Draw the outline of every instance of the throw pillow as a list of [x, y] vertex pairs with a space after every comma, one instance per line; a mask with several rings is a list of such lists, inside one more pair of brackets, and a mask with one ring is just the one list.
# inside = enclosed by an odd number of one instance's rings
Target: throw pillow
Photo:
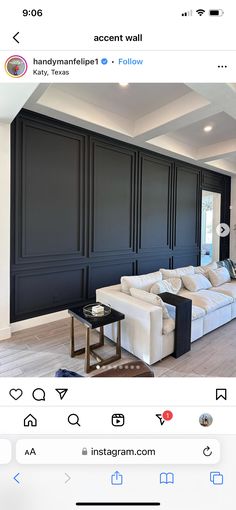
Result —
[[192, 292], [196, 292], [200, 290], [205, 290], [211, 288], [211, 282], [202, 274], [197, 274], [193, 275], [187, 275], [182, 277], [183, 284], [186, 289]]
[[217, 269], [217, 261], [216, 263], [215, 261], [211, 263], [206, 265], [200, 266], [195, 267], [194, 269], [196, 274], [202, 274], [206, 276], [209, 270], [213, 270]]
[[208, 278], [209, 278], [211, 282], [213, 287], [216, 287], [225, 283], [230, 282], [230, 275], [228, 270], [224, 267], [220, 267], [215, 270], [210, 270], [208, 273]]
[[158, 271], [156, 272], [142, 275], [134, 276], [122, 276], [120, 281], [121, 281], [121, 291], [127, 294], [130, 294], [130, 289], [133, 288], [138, 288], [146, 291], [150, 291], [150, 289], [155, 282], [157, 281], [161, 281], [162, 279], [162, 274]]
[[160, 269], [160, 271], [162, 274], [163, 279], [166, 279], [174, 277], [181, 277], [188, 274], [194, 274], [194, 267], [192, 266], [186, 266], [188, 267], [177, 268], [172, 270], [166, 269]]
[[175, 277], [173, 278], [168, 278], [168, 279], [157, 282], [151, 287], [150, 292], [155, 294], [159, 294], [163, 292], [168, 292], [173, 294], [177, 294], [180, 290], [182, 286], [182, 282], [181, 278]]
[[236, 279], [236, 270], [235, 263], [230, 259], [226, 259], [222, 261], [220, 261], [217, 263], [218, 267], [226, 267], [226, 268], [229, 272], [230, 276], [232, 279]]
[[165, 305], [162, 299], [158, 296], [149, 292], [135, 288], [131, 288], [130, 291], [131, 296], [154, 305], [158, 306], [162, 308], [163, 316], [163, 318], [169, 318], [169, 314]]

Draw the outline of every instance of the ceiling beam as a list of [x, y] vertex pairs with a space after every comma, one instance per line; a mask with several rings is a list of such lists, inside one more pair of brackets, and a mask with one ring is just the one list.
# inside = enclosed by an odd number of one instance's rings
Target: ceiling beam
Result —
[[147, 142], [150, 146], [150, 148], [154, 147], [157, 149], [163, 148], [167, 150], [172, 154], [179, 157], [185, 156], [194, 160], [196, 157], [196, 152], [195, 148], [189, 146], [182, 142], [181, 142], [170, 135], [171, 136], [165, 135], [152, 139]]
[[209, 101], [203, 98], [194, 92], [190, 92], [190, 93], [174, 101], [163, 107], [156, 110], [155, 111], [140, 118], [135, 123], [135, 127], [133, 135], [136, 141], [146, 140], [169, 133], [188, 126], [195, 122], [202, 120], [223, 110], [217, 105], [212, 105]]
[[231, 173], [235, 173], [236, 175], [236, 163], [233, 162], [229, 160], [223, 159], [219, 159], [221, 160], [207, 162], [209, 163], [207, 164], [215, 169], [219, 170], [218, 169], [224, 170]]
[[230, 140], [211, 145], [204, 147], [201, 148], [196, 151], [196, 160], [200, 162], [201, 161], [208, 161], [226, 158], [228, 154], [229, 155], [236, 152], [236, 140], [235, 138]]
[[220, 106], [220, 108], [232, 118], [236, 119], [236, 88], [235, 84], [219, 83], [202, 84], [187, 84], [191, 89], [207, 99], [207, 100], [216, 105]]

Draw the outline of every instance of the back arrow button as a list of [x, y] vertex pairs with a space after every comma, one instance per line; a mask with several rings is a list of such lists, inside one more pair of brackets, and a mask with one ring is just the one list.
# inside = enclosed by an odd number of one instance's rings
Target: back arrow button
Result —
[[19, 44], [19, 42], [16, 37], [20, 34], [19, 33], [18, 31], [13, 37], [13, 38], [15, 41], [16, 42]]
[[19, 484], [20, 484], [20, 480], [19, 482], [18, 477], [20, 474], [21, 473], [17, 473], [13, 478], [13, 480]]

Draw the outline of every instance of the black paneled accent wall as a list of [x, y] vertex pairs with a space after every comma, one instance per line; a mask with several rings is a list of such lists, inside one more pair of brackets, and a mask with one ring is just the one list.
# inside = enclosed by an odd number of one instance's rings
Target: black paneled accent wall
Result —
[[[175, 160], [44, 116], [23, 109], [12, 125], [12, 217], [11, 240], [11, 322], [66, 308], [91, 298], [95, 295], [96, 288], [118, 283], [122, 274], [141, 274], [157, 270], [161, 267], [172, 268], [191, 264], [198, 265], [200, 258], [201, 219], [201, 190], [205, 189], [220, 192], [222, 196], [222, 222], [229, 223], [230, 185], [229, 177]], [[224, 237], [221, 241], [221, 259], [229, 256], [229, 239]]]

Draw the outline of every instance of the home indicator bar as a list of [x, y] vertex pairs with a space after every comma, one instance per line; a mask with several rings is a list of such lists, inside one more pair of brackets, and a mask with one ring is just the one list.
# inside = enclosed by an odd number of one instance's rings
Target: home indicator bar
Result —
[[114, 506], [119, 507], [126, 506], [137, 506], [141, 507], [160, 506], [160, 503], [158, 502], [92, 502], [94, 503], [88, 502], [78, 502], [77, 501], [76, 506]]

